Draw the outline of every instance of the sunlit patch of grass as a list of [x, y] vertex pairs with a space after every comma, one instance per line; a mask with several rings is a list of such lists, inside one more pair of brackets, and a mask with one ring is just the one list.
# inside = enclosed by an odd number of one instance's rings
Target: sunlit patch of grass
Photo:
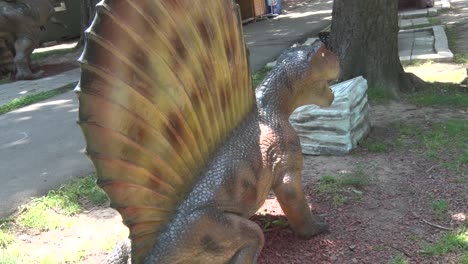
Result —
[[389, 260], [388, 264], [408, 264], [409, 262], [408, 258], [406, 258], [406, 257], [402, 255], [397, 255], [399, 256], [396, 256]]
[[57, 190], [50, 191], [47, 195], [34, 199], [23, 207], [23, 211], [18, 215], [17, 223], [24, 227], [45, 230], [55, 229], [65, 224], [68, 225], [71, 223], [63, 223], [63, 216], [72, 216], [82, 211], [81, 199], [86, 199], [90, 201], [94, 204], [102, 204], [108, 201], [105, 193], [96, 185], [94, 176], [89, 176], [75, 180], [70, 183], [63, 186]]
[[21, 253], [17, 250], [4, 249], [0, 249], [0, 264], [13, 264], [22, 263], [20, 262], [21, 258]]
[[253, 83], [253, 87], [256, 88], [263, 80], [266, 76], [271, 70], [272, 69], [266, 66], [261, 69], [255, 72], [252, 76]]
[[41, 52], [35, 52], [31, 54], [31, 58], [33, 61], [38, 60], [54, 55], [64, 55], [75, 51], [78, 49], [75, 47], [70, 47], [72, 48], [67, 48], [50, 50]]
[[465, 228], [461, 228], [453, 232], [448, 233], [441, 237], [437, 243], [424, 247], [423, 253], [429, 256], [441, 256], [445, 255], [449, 253], [460, 253], [461, 259], [465, 258], [468, 253], [468, 230]]
[[17, 109], [26, 106], [42, 101], [46, 100], [50, 98], [64, 93], [72, 90], [76, 85], [76, 83], [72, 83], [57, 89], [52, 90], [38, 93], [37, 94], [29, 95], [17, 98], [5, 104], [0, 106], [0, 115]]
[[0, 229], [0, 249], [5, 249], [11, 244], [15, 241], [15, 237], [7, 231], [5, 230]]
[[334, 205], [339, 206], [347, 203], [353, 200], [360, 198], [363, 194], [361, 189], [368, 185], [370, 181], [369, 177], [365, 174], [361, 168], [357, 168], [354, 172], [341, 175], [337, 176], [330, 174], [326, 174], [322, 176], [319, 180], [318, 193], [322, 195], [328, 199], [332, 200]]

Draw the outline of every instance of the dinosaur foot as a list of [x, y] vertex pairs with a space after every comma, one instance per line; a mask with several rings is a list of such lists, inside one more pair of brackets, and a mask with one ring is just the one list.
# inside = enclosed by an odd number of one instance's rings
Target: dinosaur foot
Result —
[[298, 230], [297, 235], [300, 239], [302, 239], [307, 240], [312, 238], [312, 237], [322, 233], [328, 232], [329, 230], [329, 226], [325, 221], [323, 217], [317, 216], [313, 216], [312, 219], [313, 221], [308, 225], [303, 227], [302, 230]]
[[44, 71], [40, 70], [40, 71], [33, 73], [28, 74], [20, 73], [16, 74], [16, 80], [32, 80], [40, 78], [44, 75]]

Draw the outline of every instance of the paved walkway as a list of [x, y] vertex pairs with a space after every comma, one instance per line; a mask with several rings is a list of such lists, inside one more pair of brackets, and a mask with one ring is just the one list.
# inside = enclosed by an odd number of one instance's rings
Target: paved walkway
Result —
[[[69, 92], [43, 102], [32, 105], [0, 116], [0, 180], [1, 184], [0, 201], [0, 217], [4, 217], [12, 213], [18, 206], [26, 201], [31, 197], [41, 195], [51, 189], [56, 188], [71, 178], [92, 173], [94, 169], [91, 163], [83, 154], [84, 140], [80, 130], [76, 124], [78, 107], [77, 100], [73, 92]], [[327, 0], [304, 1], [303, 7], [292, 10], [274, 19], [260, 21], [246, 25], [244, 31], [251, 56], [250, 60], [254, 71], [259, 69], [279, 55], [282, 50], [317, 33], [331, 22], [332, 2]], [[57, 76], [29, 82], [18, 82], [0, 86], [0, 105], [20, 95], [31, 94], [49, 89], [57, 88], [69, 83], [79, 80], [79, 70], [73, 70]]]
[[403, 62], [411, 62], [417, 60], [429, 60], [439, 62], [449, 62], [453, 60], [453, 54], [448, 46], [448, 40], [443, 25], [436, 25], [439, 20], [438, 15], [451, 7], [448, 0], [443, 0], [441, 1], [436, 1], [434, 7], [430, 8], [411, 10], [399, 11], [399, 25], [400, 29], [399, 36], [399, 50], [400, 60]]

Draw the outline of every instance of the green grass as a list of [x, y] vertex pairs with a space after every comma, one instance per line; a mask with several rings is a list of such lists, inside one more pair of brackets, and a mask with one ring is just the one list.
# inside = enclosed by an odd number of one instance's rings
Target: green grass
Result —
[[95, 176], [89, 176], [75, 180], [70, 183], [63, 186], [57, 190], [52, 190], [46, 195], [32, 200], [31, 202], [24, 206], [22, 213], [20, 213], [17, 219], [17, 223], [22, 226], [28, 228], [32, 228], [42, 230], [52, 230], [69, 223], [63, 223], [63, 215], [68, 216], [75, 215], [83, 210], [81, 202], [84, 199], [90, 200], [93, 204], [104, 204], [107, 200], [107, 196], [95, 183]]
[[363, 147], [367, 149], [369, 152], [376, 153], [384, 153], [388, 151], [388, 145], [382, 142], [377, 142], [370, 140], [366, 140], [361, 143]]
[[322, 176], [319, 180], [318, 193], [324, 196], [328, 199], [332, 200], [334, 205], [338, 206], [349, 203], [351, 201], [357, 199], [361, 197], [363, 193], [360, 189], [368, 185], [370, 181], [368, 176], [364, 173], [362, 169], [358, 168], [354, 172], [345, 174], [341, 176], [337, 176], [330, 174], [326, 174]]
[[270, 71], [272, 69], [266, 66], [261, 69], [255, 72], [252, 76], [253, 83], [253, 87], [256, 88], [263, 80]]
[[435, 17], [428, 17], [429, 23], [433, 26], [442, 24], [441, 23], [441, 22], [439, 18]]
[[467, 64], [468, 62], [468, 53], [458, 53], [460, 54], [455, 54], [454, 57], [454, 62], [458, 64]]
[[394, 257], [387, 263], [390, 264], [408, 264], [409, 262], [409, 261], [405, 256], [399, 255]]
[[71, 90], [76, 86], [76, 83], [73, 83], [60, 88], [48, 91], [26, 96], [20, 97], [13, 100], [6, 104], [0, 106], [0, 115], [17, 109], [23, 107], [45, 100], [58, 95], [62, 94]]
[[0, 264], [14, 264], [21, 263], [20, 260], [21, 259], [20, 252], [17, 251], [5, 250], [0, 249]]
[[71, 48], [68, 48], [51, 50], [42, 52], [36, 52], [31, 54], [31, 60], [36, 61], [34, 60], [39, 60], [50, 56], [53, 55], [64, 55], [77, 50], [76, 46]]
[[0, 249], [4, 249], [6, 248], [15, 241], [15, 237], [11, 234], [5, 230], [0, 229]]
[[374, 102], [372, 103], [384, 104], [388, 103], [392, 100], [392, 96], [389, 93], [385, 88], [386, 87], [376, 86], [371, 86], [367, 91], [367, 93], [369, 101]]
[[430, 123], [428, 127], [422, 128], [415, 125], [402, 122], [393, 123], [393, 125], [397, 131], [395, 142], [396, 149], [405, 149], [411, 146], [411, 149], [419, 152], [423, 155], [430, 159], [436, 160], [451, 169], [457, 170], [461, 169], [468, 164], [468, 150], [467, 146], [468, 138], [468, 120], [454, 118], [443, 122]]
[[468, 252], [464, 252], [466, 253], [463, 253], [461, 257], [459, 259], [459, 263], [462, 264], [468, 264]]
[[[432, 128], [428, 131], [423, 132], [422, 137], [422, 142], [425, 148], [425, 152], [428, 157], [432, 159], [440, 160], [446, 164], [453, 168], [459, 168], [460, 166], [468, 164], [468, 151], [467, 147], [468, 137], [468, 121], [461, 119], [451, 119], [445, 122], [433, 124]], [[446, 157], [445, 160], [441, 160], [441, 157]]]
[[448, 212], [449, 204], [446, 200], [436, 200], [432, 202], [432, 209], [438, 218], [441, 219], [445, 216], [446, 216]]
[[458, 37], [459, 37], [454, 26], [447, 26], [446, 25], [445, 30], [447, 36], [448, 42], [450, 48], [454, 53], [454, 62], [460, 64], [464, 64], [468, 63], [468, 54], [464, 53], [457, 53], [456, 50], [457, 50], [456, 43]]
[[460, 253], [459, 263], [466, 263], [468, 252], [468, 228], [461, 228], [457, 230], [446, 234], [441, 237], [439, 241], [434, 244], [426, 246], [423, 250], [423, 254], [430, 256], [442, 256], [446, 255], [450, 253]]
[[417, 105], [426, 106], [438, 106], [461, 107], [468, 107], [468, 89], [459, 85], [455, 83], [433, 83], [432, 87], [412, 93], [409, 97], [409, 101]]

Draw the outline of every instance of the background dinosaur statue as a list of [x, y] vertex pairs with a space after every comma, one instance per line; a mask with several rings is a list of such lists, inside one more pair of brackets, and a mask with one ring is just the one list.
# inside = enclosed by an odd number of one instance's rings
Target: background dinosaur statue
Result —
[[41, 77], [43, 73], [42, 71], [32, 73], [31, 66], [31, 60], [30, 56], [39, 43], [39, 33], [42, 27], [50, 20], [55, 23], [60, 24], [53, 16], [55, 12], [54, 8], [49, 0], [0, 0], [0, 73], [15, 73], [16, 80], [29, 79], [35, 79]]
[[299, 140], [288, 119], [293, 110], [300, 105], [312, 103], [327, 107], [334, 99], [327, 82], [338, 77], [338, 59], [321, 44], [306, 48], [288, 50], [280, 56], [278, 65], [254, 92], [252, 85], [242, 29], [236, 4], [231, 0], [105, 0], [97, 7], [97, 15], [86, 36], [87, 42], [81, 59], [82, 75], [78, 89], [80, 103], [79, 122], [87, 142], [87, 153], [95, 165], [99, 184], [111, 198], [111, 206], [119, 211], [130, 231], [132, 263], [255, 263], [264, 242], [262, 230], [248, 218], [258, 210], [271, 190], [276, 194], [292, 228], [304, 240], [327, 229], [325, 224], [312, 215], [301, 188], [302, 155]]

